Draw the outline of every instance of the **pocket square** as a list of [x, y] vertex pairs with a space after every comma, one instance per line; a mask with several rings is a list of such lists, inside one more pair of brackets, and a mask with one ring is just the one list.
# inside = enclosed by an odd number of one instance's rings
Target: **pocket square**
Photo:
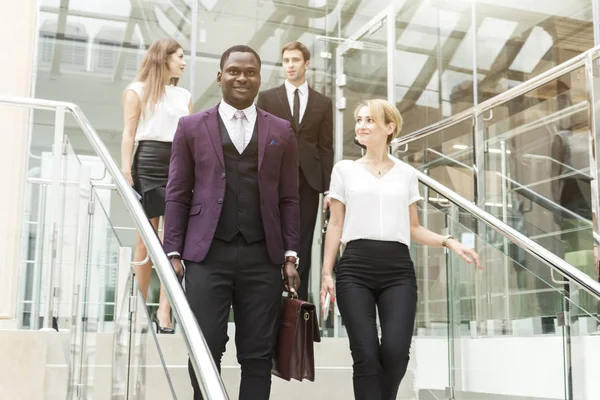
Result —
[[274, 140], [270, 140], [272, 141], [268, 144], [271, 145], [279, 145], [279, 143]]

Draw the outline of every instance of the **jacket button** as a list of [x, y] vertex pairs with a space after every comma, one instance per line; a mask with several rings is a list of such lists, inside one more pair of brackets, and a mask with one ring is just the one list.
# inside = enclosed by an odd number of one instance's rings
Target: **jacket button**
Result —
[[223, 198], [220, 198], [217, 200], [218, 204], [223, 204]]
[[223, 173], [221, 175], [221, 179], [225, 179], [226, 175], [227, 174]]

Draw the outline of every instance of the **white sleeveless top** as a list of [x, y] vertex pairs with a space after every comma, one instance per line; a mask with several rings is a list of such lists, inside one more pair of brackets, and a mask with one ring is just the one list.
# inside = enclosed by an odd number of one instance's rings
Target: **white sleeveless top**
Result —
[[418, 189], [418, 180], [414, 168], [393, 157], [389, 156], [395, 164], [383, 177], [377, 178], [359, 164], [351, 160], [338, 161], [333, 168], [330, 186], [329, 195], [345, 204], [345, 217], [342, 234], [341, 242], [345, 244], [353, 240], [364, 239], [401, 242], [410, 247], [410, 226], [409, 205], [421, 199]]
[[[141, 115], [138, 123], [135, 138], [136, 143], [142, 140], [151, 140], [168, 142], [172, 142], [180, 118], [189, 115], [189, 105], [191, 97], [191, 93], [183, 88], [171, 85], [165, 86], [165, 94], [161, 101], [155, 106], [153, 113], [148, 111]], [[133, 90], [142, 99], [144, 82], [132, 82], [127, 89]]]

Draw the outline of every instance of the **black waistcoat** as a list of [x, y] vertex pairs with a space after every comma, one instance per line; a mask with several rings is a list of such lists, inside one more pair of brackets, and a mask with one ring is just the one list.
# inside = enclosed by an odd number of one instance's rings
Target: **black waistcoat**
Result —
[[258, 183], [258, 124], [255, 125], [252, 137], [242, 154], [239, 154], [232, 141], [225, 125], [219, 114], [219, 122], [225, 167], [226, 190], [220, 217], [215, 234], [216, 239], [227, 241], [231, 240], [240, 232], [248, 243], [264, 240], [265, 236], [261, 213]]

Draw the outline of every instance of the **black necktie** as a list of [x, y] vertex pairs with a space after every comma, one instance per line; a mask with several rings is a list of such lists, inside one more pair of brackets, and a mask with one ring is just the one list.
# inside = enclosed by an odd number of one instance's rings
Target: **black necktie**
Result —
[[294, 127], [297, 131], [300, 125], [300, 104], [299, 93], [299, 89], [296, 89], [294, 93], [293, 110], [293, 115]]

